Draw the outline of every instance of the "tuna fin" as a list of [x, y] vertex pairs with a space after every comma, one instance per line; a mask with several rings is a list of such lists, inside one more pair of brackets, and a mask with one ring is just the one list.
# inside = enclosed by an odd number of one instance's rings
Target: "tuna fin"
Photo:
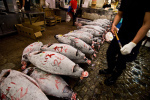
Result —
[[3, 77], [5, 77], [5, 78], [10, 74], [10, 70], [9, 70], [5, 73], [4, 73]]
[[68, 92], [72, 89], [68, 86], [65, 86], [63, 90], [63, 93], [70, 93]]
[[75, 47], [76, 47], [76, 43], [71, 39], [70, 38], [71, 42], [71, 45]]
[[76, 56], [78, 56], [78, 51], [77, 49]]
[[79, 66], [80, 65], [76, 64], [73, 69], [73, 73], [74, 72], [78, 71]]
[[49, 47], [53, 44], [50, 43], [49, 42], [47, 47]]
[[21, 74], [31, 82], [37, 86], [39, 88], [40, 88], [39, 84], [32, 78], [23, 73]]
[[39, 51], [36, 53], [34, 54], [39, 54], [43, 52], [41, 51]]

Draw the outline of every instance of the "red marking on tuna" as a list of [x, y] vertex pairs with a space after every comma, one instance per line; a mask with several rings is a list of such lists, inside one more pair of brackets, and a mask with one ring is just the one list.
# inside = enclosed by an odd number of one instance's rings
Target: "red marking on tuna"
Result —
[[9, 91], [11, 87], [8, 87], [9, 88], [5, 90]]
[[20, 93], [20, 97], [16, 99], [19, 100], [27, 94], [28, 90], [28, 88], [26, 88], [26, 90], [24, 94], [23, 93], [23, 87], [22, 87], [18, 89], [16, 93], [12, 96], [10, 97], [13, 98], [20, 90], [21, 92]]
[[74, 93], [73, 92], [71, 99], [72, 100], [76, 100], [76, 95], [78, 94]]
[[4, 95], [3, 92], [1, 98], [3, 99], [1, 100], [6, 99], [5, 93]]
[[84, 42], [84, 47], [87, 48], [87, 46]]
[[66, 47], [65, 51], [66, 53], [68, 49]]
[[66, 59], [65, 58], [65, 57], [60, 55], [58, 56], [60, 57], [56, 56], [55, 57], [60, 60]]
[[12, 82], [11, 83], [16, 85], [16, 83]]
[[32, 46], [33, 46], [33, 44], [29, 45]]
[[[57, 47], [53, 48], [56, 52], [57, 49], [58, 52], [62, 52], [64, 50], [66, 53], [68, 49], [64, 49], [65, 47], [66, 46], [62, 47], [58, 47], [56, 46]], [[62, 49], [60, 50], [59, 48], [60, 48]]]
[[56, 84], [55, 85], [58, 90], [58, 83], [61, 83], [57, 80], [55, 80]]
[[47, 59], [46, 57], [44, 62], [47, 62], [48, 57]]
[[56, 55], [54, 54], [48, 54], [47, 53], [46, 58], [47, 56], [51, 58], [53, 55]]
[[59, 49], [58, 48], [57, 45], [54, 49], [55, 51]]
[[57, 62], [58, 66], [59, 66], [61, 62], [61, 60], [65, 59], [65, 57], [61, 55], [59, 55], [59, 57], [55, 55], [56, 58], [58, 58], [54, 60], [54, 64], [56, 64]]
[[28, 48], [25, 50], [25, 54], [26, 53], [30, 52], [34, 50], [33, 48]]
[[[40, 62], [44, 65], [46, 65], [44, 63], [43, 64], [41, 60]], [[45, 62], [47, 61], [43, 61]]]
[[[53, 55], [56, 55], [54, 54], [47, 54], [45, 58], [45, 61], [43, 62], [47, 62], [48, 58], [46, 58], [47, 56], [51, 58]], [[42, 60], [41, 62], [44, 66], [46, 64], [42, 63]]]
[[39, 78], [42, 79], [47, 79], [45, 78]]
[[50, 72], [49, 74], [45, 74], [45, 76], [47, 76], [51, 75]]
[[55, 61], [58, 65], [58, 67], [61, 62], [61, 60], [59, 63], [57, 59], [55, 59], [54, 62], [55, 65]]
[[79, 39], [77, 37], [76, 39], [75, 37], [75, 41], [77, 44]]

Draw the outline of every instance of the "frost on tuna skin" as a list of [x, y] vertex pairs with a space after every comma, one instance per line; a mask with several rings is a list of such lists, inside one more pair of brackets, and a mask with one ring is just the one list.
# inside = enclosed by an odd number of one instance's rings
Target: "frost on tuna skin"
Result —
[[[28, 67], [30, 68], [28, 68], [23, 72], [26, 74], [32, 77], [33, 78], [39, 83], [40, 87], [45, 94], [58, 97], [71, 99], [71, 98], [76, 98], [76, 94], [75, 96], [76, 93], [73, 92], [71, 88], [69, 88], [68, 84], [59, 76], [51, 74], [50, 74], [39, 69], [34, 67], [35, 68]], [[73, 99], [75, 100], [77, 99]]]
[[30, 53], [28, 57], [31, 63], [40, 69], [44, 70], [45, 71], [53, 74], [64, 75], [72, 76], [76, 77], [80, 77], [82, 73], [84, 70], [80, 67], [78, 65], [78, 70], [77, 70], [74, 72], [71, 70], [75, 68], [73, 67], [77, 65], [76, 64], [68, 58], [67, 57], [62, 55], [55, 52], [48, 51], [44, 51], [42, 52], [34, 52]]

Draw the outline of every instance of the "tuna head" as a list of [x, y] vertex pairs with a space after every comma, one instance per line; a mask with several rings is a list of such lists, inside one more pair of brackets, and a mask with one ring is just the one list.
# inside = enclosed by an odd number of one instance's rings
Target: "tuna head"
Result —
[[35, 42], [31, 44], [26, 47], [23, 52], [22, 57], [21, 63], [23, 66], [22, 65], [22, 70], [24, 70], [26, 68], [27, 64], [29, 61], [26, 55], [27, 55], [32, 52], [35, 51], [39, 51], [41, 47], [42, 45], [43, 47], [43, 43], [41, 42]]
[[67, 44], [71, 44], [71, 40], [67, 37], [65, 37], [61, 35], [56, 35], [54, 36], [58, 42]]
[[40, 50], [45, 51], [47, 50], [45, 49], [49, 47], [53, 44], [50, 43], [47, 44], [42, 46]]
[[5, 69], [1, 71], [0, 78], [0, 85], [1, 83], [10, 73], [10, 69]]

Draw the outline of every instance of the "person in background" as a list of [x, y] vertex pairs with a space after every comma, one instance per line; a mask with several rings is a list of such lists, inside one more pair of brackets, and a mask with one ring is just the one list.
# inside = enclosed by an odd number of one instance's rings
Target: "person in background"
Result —
[[150, 5], [150, 0], [145, 0], [143, 1], [139, 0], [133, 1], [135, 0], [122, 0], [121, 3], [121, 5], [112, 25], [111, 31], [115, 36], [115, 30], [117, 33], [117, 29], [116, 26], [119, 22], [122, 17], [123, 19], [122, 24], [119, 30], [118, 35], [118, 36], [123, 47], [120, 50], [119, 44], [118, 46], [117, 40], [118, 39], [114, 38], [108, 48], [107, 52], [107, 56], [108, 68], [103, 70], [99, 70], [99, 74], [111, 74], [111, 76], [105, 79], [104, 84], [110, 86], [108, 85], [113, 85], [116, 81], [118, 77], [122, 74], [124, 69], [126, 69], [126, 62], [130, 62], [136, 59], [137, 56], [139, 52], [139, 49], [143, 40], [144, 40], [145, 36], [150, 28], [150, 8], [149, 3]]
[[73, 27], [75, 24], [75, 22], [77, 15], [76, 11], [77, 13], [77, 0], [71, 0], [69, 4], [68, 13], [70, 15], [69, 13], [71, 13], [73, 20]]
[[106, 0], [103, 6], [103, 8], [110, 7], [111, 7], [110, 3], [109, 5], [107, 1]]
[[23, 11], [29, 11], [30, 9], [30, 0], [19, 0], [20, 2], [22, 12]]

